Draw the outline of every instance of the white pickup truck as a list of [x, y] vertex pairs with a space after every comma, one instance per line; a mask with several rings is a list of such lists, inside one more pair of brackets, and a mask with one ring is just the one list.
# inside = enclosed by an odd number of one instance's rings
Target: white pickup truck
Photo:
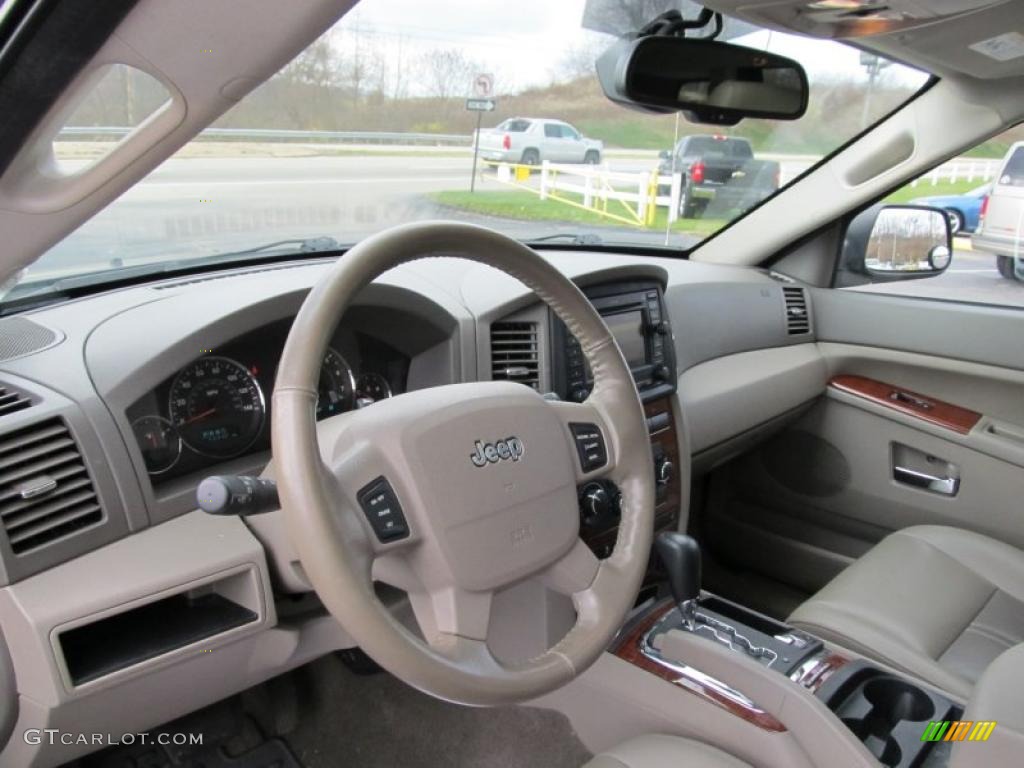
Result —
[[525, 165], [538, 165], [545, 160], [562, 163], [581, 163], [600, 164], [603, 142], [584, 137], [573, 126], [558, 120], [516, 117], [505, 120], [495, 128], [481, 130], [478, 136], [480, 157], [489, 162], [521, 163]]

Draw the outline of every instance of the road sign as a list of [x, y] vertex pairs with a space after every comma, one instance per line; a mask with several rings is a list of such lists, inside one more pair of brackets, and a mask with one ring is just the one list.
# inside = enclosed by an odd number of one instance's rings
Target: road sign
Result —
[[486, 112], [493, 111], [496, 107], [496, 100], [492, 99], [473, 98], [473, 99], [466, 99], [466, 109], [470, 111]]
[[494, 78], [493, 74], [486, 73], [482, 73], [475, 76], [473, 82], [473, 89], [472, 93], [475, 98], [486, 99], [494, 95]]

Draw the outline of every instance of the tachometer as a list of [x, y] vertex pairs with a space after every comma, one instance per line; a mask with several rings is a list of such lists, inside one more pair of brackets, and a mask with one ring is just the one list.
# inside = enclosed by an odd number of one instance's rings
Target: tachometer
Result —
[[179, 372], [171, 386], [169, 400], [170, 420], [187, 446], [197, 453], [214, 458], [229, 458], [240, 454], [252, 444], [260, 433], [264, 422], [265, 408], [263, 393], [254, 376], [240, 363], [225, 357], [211, 356], [199, 359]]
[[167, 419], [154, 415], [148, 415], [135, 420], [131, 426], [142, 455], [148, 474], [157, 475], [165, 472], [175, 465], [181, 453], [181, 439], [176, 429]]
[[323, 419], [353, 409], [355, 401], [355, 380], [351, 369], [339, 352], [329, 347], [322, 362], [318, 387], [318, 399], [316, 411], [316, 419]]
[[367, 404], [392, 397], [392, 391], [390, 385], [385, 377], [377, 373], [371, 372], [364, 372], [359, 375], [356, 385], [356, 397], [362, 404]]

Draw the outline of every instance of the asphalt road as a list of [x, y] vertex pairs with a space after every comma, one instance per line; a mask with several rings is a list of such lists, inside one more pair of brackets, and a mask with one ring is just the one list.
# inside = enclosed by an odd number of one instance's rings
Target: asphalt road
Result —
[[[468, 188], [472, 170], [471, 157], [421, 156], [260, 157], [171, 159], [49, 253], [47, 269], [73, 268], [84, 263], [100, 265], [143, 262], [159, 258], [196, 256], [246, 248], [284, 238], [330, 235], [344, 243], [354, 242], [385, 227], [411, 220], [453, 216], [487, 222], [519, 238], [546, 236], [568, 231], [600, 234], [606, 240], [666, 245], [664, 233], [647, 233], [628, 228], [592, 227], [546, 222], [515, 222], [471, 216], [436, 207], [423, 199], [424, 192]], [[651, 169], [654, 159], [619, 158], [608, 160], [614, 170], [631, 172]], [[479, 173], [477, 189], [508, 189], [496, 181], [493, 172]], [[667, 244], [682, 248], [694, 243], [693, 237], [673, 235]], [[793, 173], [807, 163], [794, 160]]]
[[[77, 271], [84, 264], [96, 267], [130, 265], [172, 258], [187, 258], [248, 248], [283, 239], [329, 235], [344, 243], [355, 242], [390, 225], [427, 218], [457, 218], [488, 224], [524, 240], [568, 232], [597, 234], [605, 241], [688, 247], [697, 242], [693, 236], [639, 231], [625, 227], [585, 226], [576, 223], [509, 221], [444, 209], [424, 199], [424, 193], [452, 189], [469, 189], [471, 158], [420, 154], [408, 156], [256, 157], [171, 159], [46, 255], [40, 270]], [[1024, 306], [1024, 284], [1001, 279], [992, 256], [969, 251], [969, 241], [960, 238], [952, 267], [940, 277], [867, 288], [884, 292]], [[611, 168], [624, 171], [650, 170], [653, 159], [610, 158]], [[478, 190], [505, 189], [490, 172], [478, 176]], [[783, 175], [802, 172], [807, 161], [784, 161]]]
[[968, 236], [955, 238], [953, 261], [945, 273], [937, 277], [893, 283], [868, 286], [856, 289], [872, 292], [947, 300], [973, 302], [1018, 307], [1024, 308], [1024, 282], [1014, 281], [1003, 278], [997, 270], [995, 255], [973, 250]]

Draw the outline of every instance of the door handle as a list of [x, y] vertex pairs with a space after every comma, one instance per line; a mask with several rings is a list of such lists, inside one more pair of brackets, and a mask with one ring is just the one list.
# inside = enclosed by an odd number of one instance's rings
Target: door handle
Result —
[[893, 465], [893, 478], [898, 482], [935, 493], [948, 496], [955, 496], [959, 488], [960, 478], [939, 476], [929, 474], [898, 465]]

